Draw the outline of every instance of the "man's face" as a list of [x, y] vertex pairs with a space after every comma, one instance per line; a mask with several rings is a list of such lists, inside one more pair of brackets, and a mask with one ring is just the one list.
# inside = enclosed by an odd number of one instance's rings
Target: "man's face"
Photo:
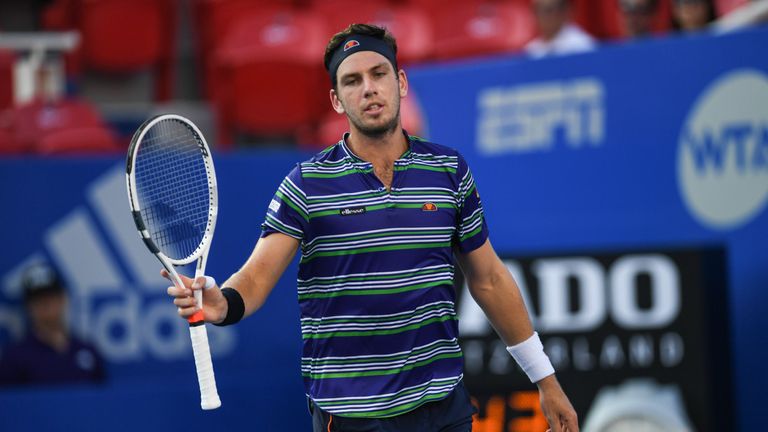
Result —
[[381, 137], [396, 129], [400, 123], [400, 98], [407, 94], [407, 81], [403, 71], [396, 72], [389, 60], [380, 54], [372, 51], [361, 51], [346, 58], [339, 66], [337, 70], [337, 84], [336, 89], [330, 92], [331, 101], [335, 110], [339, 113], [346, 113], [352, 127], [364, 135], [371, 137]]
[[619, 0], [619, 5], [622, 12], [626, 34], [633, 37], [642, 36], [651, 33], [653, 20], [655, 11], [651, 0]]
[[27, 308], [33, 324], [37, 329], [50, 331], [61, 328], [64, 324], [66, 307], [67, 302], [65, 294], [61, 293], [48, 293], [41, 294], [27, 301]]

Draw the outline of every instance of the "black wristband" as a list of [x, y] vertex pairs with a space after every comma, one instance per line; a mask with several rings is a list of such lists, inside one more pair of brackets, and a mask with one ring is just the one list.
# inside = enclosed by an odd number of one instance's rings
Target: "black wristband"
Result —
[[216, 326], [225, 326], [234, 324], [240, 321], [244, 315], [245, 309], [244, 301], [238, 291], [232, 288], [226, 287], [221, 289], [221, 292], [227, 301], [228, 307], [227, 313], [223, 321], [219, 323], [215, 323]]

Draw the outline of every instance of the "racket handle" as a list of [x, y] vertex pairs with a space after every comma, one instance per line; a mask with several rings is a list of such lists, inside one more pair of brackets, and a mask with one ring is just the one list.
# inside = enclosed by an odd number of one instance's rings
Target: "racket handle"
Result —
[[199, 325], [190, 326], [190, 332], [201, 397], [201, 406], [203, 410], [209, 410], [219, 408], [221, 403], [217, 390], [210, 351], [206, 328], [204, 324], [200, 323]]

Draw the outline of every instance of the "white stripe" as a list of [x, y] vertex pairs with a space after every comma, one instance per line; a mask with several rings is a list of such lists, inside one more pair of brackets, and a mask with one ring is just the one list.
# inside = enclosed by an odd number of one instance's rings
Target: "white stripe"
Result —
[[315, 237], [312, 242], [322, 239], [331, 238], [336, 238], [340, 239], [362, 235], [399, 231], [414, 232], [426, 231], [441, 230], [450, 231], [454, 230], [455, 226], [439, 226], [435, 227], [398, 227], [365, 231], [360, 231], [342, 234], [327, 235]]
[[443, 304], [447, 306], [452, 306], [455, 304], [450, 301], [438, 301], [422, 305], [414, 309], [396, 313], [389, 314], [373, 315], [342, 315], [330, 316], [319, 318], [304, 317], [299, 321], [318, 320], [347, 319], [353, 319], [357, 318], [361, 319], [378, 318], [384, 318], [407, 314], [415, 312], [421, 309], [427, 308], [434, 305]]
[[341, 360], [360, 359], [382, 357], [394, 357], [410, 353], [414, 350], [423, 349], [436, 345], [442, 342], [446, 342], [451, 343], [458, 342], [458, 338], [453, 338], [449, 339], [439, 339], [424, 345], [415, 347], [409, 350], [387, 354], [375, 355], [344, 356], [332, 356], [316, 358], [308, 357], [302, 357], [301, 361], [337, 360]]
[[[396, 392], [390, 393], [386, 393], [368, 396], [357, 396], [337, 398], [321, 398], [313, 399], [314, 401], [319, 403], [332, 402], [339, 402], [351, 399], [374, 399], [390, 397], [394, 397], [400, 394], [419, 387], [426, 385], [436, 384], [441, 385], [447, 385], [456, 381], [458, 377], [459, 380], [464, 376], [461, 374], [457, 377], [439, 378], [434, 378], [428, 381], [408, 387], [406, 387]], [[455, 339], [451, 339], [450, 341], [457, 340]]]
[[410, 236], [397, 236], [371, 239], [359, 240], [350, 242], [336, 243], [329, 243], [319, 244], [310, 248], [306, 248], [304, 252], [304, 257], [318, 252], [325, 251], [334, 251], [352, 249], [352, 245], [357, 248], [383, 246], [397, 244], [413, 244], [431, 241], [433, 242], [450, 240], [453, 234], [449, 233], [442, 235], [425, 235], [416, 237]]
[[372, 282], [374, 281], [363, 281], [354, 283], [340, 283], [329, 285], [318, 286], [314, 285], [299, 288], [298, 293], [302, 295], [313, 293], [327, 293], [348, 290], [385, 289], [402, 287], [419, 283], [453, 279], [453, 273], [447, 272], [443, 273], [439, 273], [414, 276], [406, 279], [400, 279]]
[[341, 373], [360, 372], [376, 370], [401, 368], [441, 354], [462, 352], [460, 348], [457, 344], [456, 346], [449, 346], [441, 347], [404, 359], [387, 362], [368, 363], [352, 365], [302, 366], [302, 372], [314, 374], [325, 373]]
[[389, 275], [394, 275], [432, 269], [443, 268], [449, 269], [453, 272], [454, 266], [450, 264], [439, 264], [430, 266], [402, 270], [364, 273], [354, 273], [342, 275], [326, 276], [318, 276], [304, 280], [298, 279], [298, 283], [309, 283], [318, 280], [332, 280], [340, 278], [368, 276]]
[[300, 326], [302, 333], [318, 334], [347, 331], [361, 331], [394, 329], [425, 321], [434, 317], [455, 316], [456, 314], [454, 308], [442, 308], [424, 312], [409, 318], [385, 323], [380, 322], [364, 323], [347, 323], [329, 324], [325, 325], [321, 324], [308, 324]]

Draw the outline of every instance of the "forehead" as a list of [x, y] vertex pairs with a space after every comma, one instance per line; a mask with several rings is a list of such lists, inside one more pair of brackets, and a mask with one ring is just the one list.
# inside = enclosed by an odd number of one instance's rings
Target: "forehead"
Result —
[[337, 76], [341, 77], [348, 74], [362, 73], [382, 63], [385, 63], [391, 67], [391, 65], [388, 59], [379, 53], [372, 51], [360, 51], [349, 56], [341, 62], [337, 70]]

